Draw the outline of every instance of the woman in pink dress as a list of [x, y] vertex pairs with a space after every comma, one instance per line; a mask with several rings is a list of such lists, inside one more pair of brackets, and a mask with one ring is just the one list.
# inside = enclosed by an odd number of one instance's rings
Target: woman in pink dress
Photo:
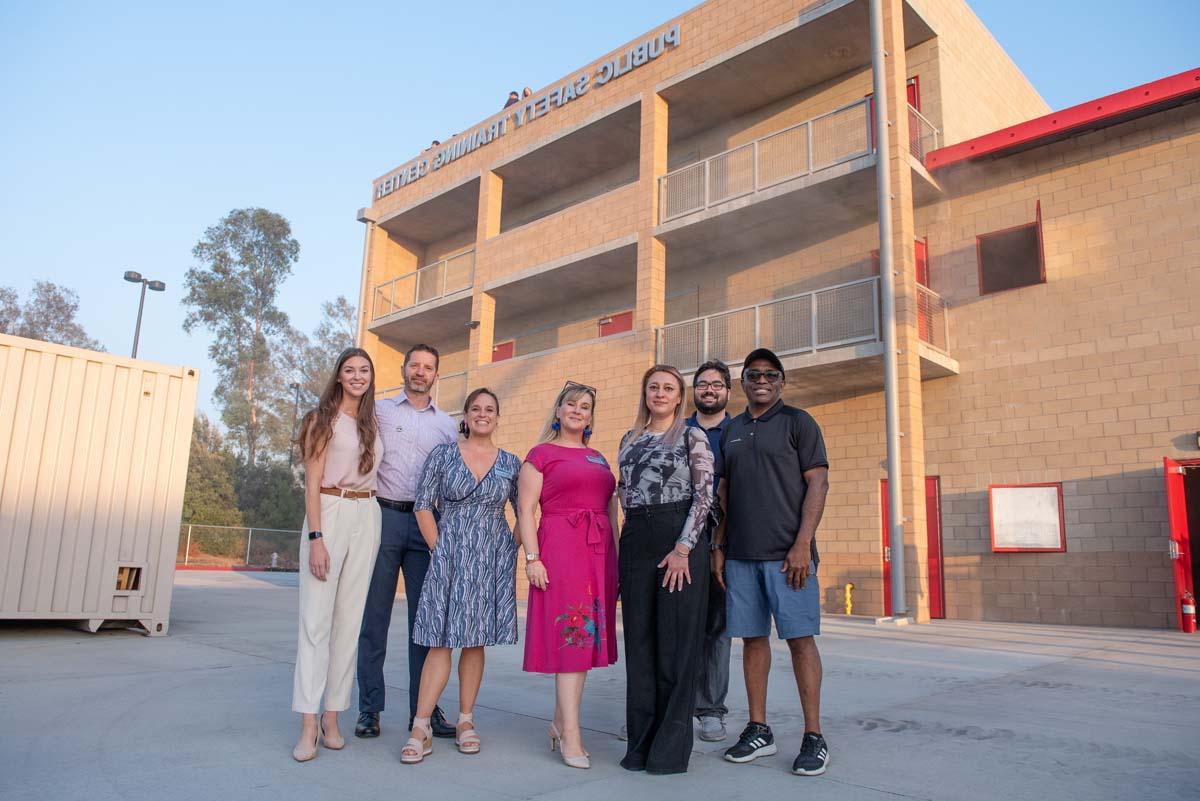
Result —
[[[560, 747], [562, 759], [570, 767], [587, 768], [591, 765], [581, 738], [579, 710], [588, 669], [609, 666], [617, 660], [615, 621], [617, 586], [616, 544], [610, 514], [613, 510], [615, 479], [603, 455], [588, 446], [596, 398], [595, 389], [569, 381], [559, 393], [538, 445], [529, 452], [520, 472], [518, 487], [518, 525], [525, 554], [529, 588], [524, 664], [526, 672], [554, 673], [556, 677], [555, 715], [549, 730], [552, 751]], [[540, 505], [541, 519], [535, 531], [536, 511]]]

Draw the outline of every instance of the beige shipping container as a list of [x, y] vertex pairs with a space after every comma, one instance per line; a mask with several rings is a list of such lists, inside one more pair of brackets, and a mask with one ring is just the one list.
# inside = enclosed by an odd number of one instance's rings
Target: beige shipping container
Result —
[[106, 619], [137, 622], [152, 636], [167, 632], [199, 371], [0, 334], [0, 619], [78, 620], [94, 632]]

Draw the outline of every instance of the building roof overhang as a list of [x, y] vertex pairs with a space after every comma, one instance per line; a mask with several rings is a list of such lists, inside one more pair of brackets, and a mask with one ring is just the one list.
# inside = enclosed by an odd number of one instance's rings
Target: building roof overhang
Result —
[[933, 151], [926, 156], [925, 166], [932, 172], [964, 162], [1009, 155], [1168, 109], [1200, 98], [1200, 67], [1055, 112], [987, 134]]

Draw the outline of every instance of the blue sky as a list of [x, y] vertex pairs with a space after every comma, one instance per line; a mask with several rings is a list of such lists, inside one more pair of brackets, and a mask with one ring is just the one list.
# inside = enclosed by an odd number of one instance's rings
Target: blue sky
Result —
[[[201, 408], [210, 409], [213, 384], [202, 331], [189, 336], [180, 329], [183, 274], [192, 265], [191, 248], [206, 229], [234, 207], [263, 206], [287, 216], [301, 245], [301, 259], [282, 291], [281, 305], [299, 328], [312, 331], [321, 301], [342, 294], [357, 300], [363, 230], [353, 212], [369, 203], [370, 181], [437, 139], [466, 128], [499, 108], [510, 88], [545, 85], [692, 6], [695, 0], [607, 0], [596, 5], [535, 0], [507, 8], [494, 2], [333, 4], [228, 2], [184, 4], [0, 2], [0, 282], [26, 294], [36, 279], [50, 279], [80, 292], [80, 322], [113, 353], [129, 352], [138, 288], [120, 279], [127, 268], [167, 282], [167, 293], [148, 296], [139, 355], [202, 368]], [[1108, 0], [1057, 0], [1036, 5], [1008, 0], [975, 0], [972, 7], [1054, 109], [1060, 108], [1197, 66], [1200, 7], [1192, 0], [1146, 0], [1133, 6]]]

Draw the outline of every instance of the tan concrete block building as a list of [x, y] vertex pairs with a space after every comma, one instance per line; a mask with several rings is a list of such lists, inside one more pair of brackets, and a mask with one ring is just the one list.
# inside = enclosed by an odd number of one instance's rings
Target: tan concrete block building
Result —
[[[615, 445], [634, 417], [641, 373], [658, 360], [689, 372], [707, 358], [723, 358], [738, 375], [743, 355], [759, 344], [780, 353], [787, 371], [786, 401], [809, 409], [825, 431], [832, 485], [819, 537], [825, 609], [841, 610], [844, 584], [854, 583], [855, 613], [889, 614], [892, 557], [905, 559], [906, 606], [919, 621], [931, 617], [1163, 627], [1176, 625], [1193, 570], [1187, 528], [1200, 532], [1200, 108], [1200, 70], [1054, 114], [962, 0], [883, 0], [889, 145], [876, 147], [868, 0], [709, 0], [375, 179], [371, 204], [358, 213], [366, 228], [360, 302], [360, 340], [376, 359], [379, 386], [397, 391], [406, 347], [424, 341], [442, 350], [438, 405], [457, 412], [468, 388], [487, 385], [503, 400], [499, 443], [523, 456], [566, 378], [599, 388], [594, 444], [615, 460]], [[904, 546], [887, 542], [882, 309], [877, 169], [890, 173]], [[745, 405], [736, 385], [730, 412]]]

